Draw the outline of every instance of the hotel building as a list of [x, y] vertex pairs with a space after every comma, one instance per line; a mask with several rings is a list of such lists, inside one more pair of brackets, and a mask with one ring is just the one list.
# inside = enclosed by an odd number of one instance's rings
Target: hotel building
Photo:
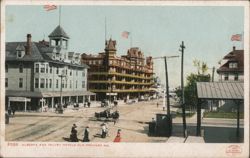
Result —
[[127, 55], [117, 56], [116, 41], [110, 39], [105, 42], [105, 52], [100, 53], [97, 55], [86, 54], [82, 54], [81, 58], [81, 62], [88, 65], [90, 67], [88, 71], [88, 85], [89, 91], [96, 93], [96, 99], [99, 100], [108, 99], [113, 100], [122, 99], [127, 100], [133, 98], [139, 98], [146, 95], [150, 95], [152, 91], [151, 87], [154, 83], [153, 82], [153, 62], [152, 57], [147, 57], [145, 58], [143, 52], [139, 48], [135, 47], [131, 48], [127, 51]]

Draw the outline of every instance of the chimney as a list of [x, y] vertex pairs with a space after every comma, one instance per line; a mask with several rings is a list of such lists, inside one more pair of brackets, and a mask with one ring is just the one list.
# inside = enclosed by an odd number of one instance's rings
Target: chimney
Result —
[[234, 47], [233, 45], [233, 51], [237, 50], [236, 49], [235, 45]]
[[31, 55], [31, 34], [27, 34], [27, 41], [26, 46], [26, 50], [25, 54], [27, 55]]

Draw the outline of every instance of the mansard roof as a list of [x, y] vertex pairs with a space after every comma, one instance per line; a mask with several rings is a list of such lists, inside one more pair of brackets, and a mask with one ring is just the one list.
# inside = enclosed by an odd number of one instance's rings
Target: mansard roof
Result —
[[45, 61], [54, 63], [58, 64], [71, 65], [69, 66], [83, 67], [87, 68], [89, 67], [85, 64], [76, 64], [64, 62], [65, 61], [53, 60], [48, 54], [48, 53], [52, 53], [55, 47], [48, 46], [43, 44], [44, 43], [32, 42], [31, 43], [31, 54], [29, 55], [24, 54], [23, 58], [18, 58], [16, 55], [16, 48], [19, 47], [26, 47], [26, 42], [6, 42], [6, 61], [28, 61], [32, 62], [41, 61]]

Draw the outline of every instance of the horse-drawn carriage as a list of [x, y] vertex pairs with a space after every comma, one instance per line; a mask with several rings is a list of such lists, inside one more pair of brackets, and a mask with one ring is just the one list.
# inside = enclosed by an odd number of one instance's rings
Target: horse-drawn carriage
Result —
[[104, 118], [109, 119], [110, 118], [115, 119], [119, 119], [119, 112], [117, 110], [113, 112], [110, 111], [110, 109], [107, 109], [103, 111], [98, 113], [99, 112], [95, 112], [95, 117], [98, 119]]

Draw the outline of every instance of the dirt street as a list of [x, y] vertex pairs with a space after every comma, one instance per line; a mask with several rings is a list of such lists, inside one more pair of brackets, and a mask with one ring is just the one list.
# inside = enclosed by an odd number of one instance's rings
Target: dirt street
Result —
[[[148, 126], [147, 122], [151, 121], [152, 117], [155, 117], [155, 113], [165, 113], [167, 112], [162, 110], [162, 100], [155, 100], [153, 101], [141, 102], [130, 104], [126, 104], [118, 105], [117, 109], [120, 113], [120, 118], [116, 124], [112, 122], [106, 122], [109, 130], [107, 138], [100, 138], [101, 129], [101, 125], [104, 121], [97, 121], [94, 115], [95, 112], [99, 112], [104, 110], [105, 108], [98, 106], [87, 108], [81, 108], [78, 110], [69, 110], [64, 112], [64, 114], [58, 114], [50, 112], [39, 113], [31, 112], [16, 112], [15, 116], [10, 118], [10, 124], [6, 124], [6, 141], [43, 141], [64, 142], [69, 140], [71, 128], [74, 123], [79, 127], [77, 127], [78, 135], [78, 139], [82, 140], [83, 136], [84, 128], [89, 125], [90, 133], [90, 142], [112, 142], [116, 135], [117, 130], [121, 128], [121, 142], [164, 142], [168, 139], [165, 137], [149, 137], [147, 133], [148, 133]], [[160, 103], [159, 107], [156, 106], [156, 102]]]

